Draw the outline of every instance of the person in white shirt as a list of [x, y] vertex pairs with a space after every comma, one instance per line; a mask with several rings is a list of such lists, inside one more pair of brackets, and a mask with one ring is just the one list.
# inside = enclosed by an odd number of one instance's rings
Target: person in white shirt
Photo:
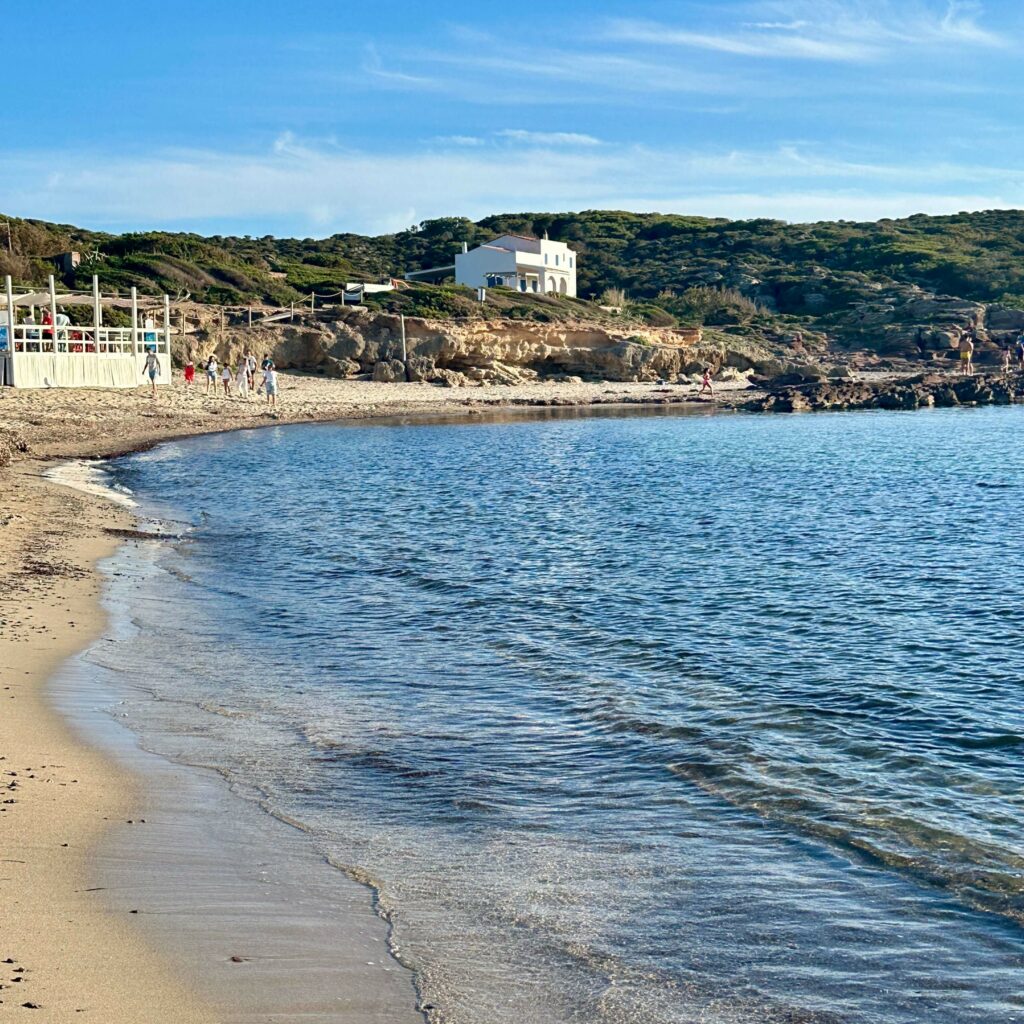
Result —
[[206, 363], [205, 369], [206, 377], [206, 388], [204, 393], [208, 395], [212, 387], [216, 395], [216, 388], [218, 372], [218, 364], [215, 355], [210, 355]]
[[247, 360], [240, 363], [235, 379], [237, 395], [241, 398], [248, 399], [250, 390], [250, 381], [249, 370]]
[[223, 386], [225, 396], [230, 396], [230, 388], [232, 380], [232, 373], [229, 365], [225, 364], [221, 373], [221, 379]]
[[264, 369], [263, 378], [263, 387], [266, 393], [268, 406], [272, 408], [276, 408], [276, 401], [278, 386], [277, 372], [272, 362]]

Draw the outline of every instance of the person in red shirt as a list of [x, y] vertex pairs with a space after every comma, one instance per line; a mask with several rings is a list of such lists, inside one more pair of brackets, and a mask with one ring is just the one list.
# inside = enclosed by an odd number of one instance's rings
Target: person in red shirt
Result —
[[184, 371], [184, 380], [189, 387], [193, 384], [195, 375], [195, 369], [193, 361], [190, 359], [186, 364]]

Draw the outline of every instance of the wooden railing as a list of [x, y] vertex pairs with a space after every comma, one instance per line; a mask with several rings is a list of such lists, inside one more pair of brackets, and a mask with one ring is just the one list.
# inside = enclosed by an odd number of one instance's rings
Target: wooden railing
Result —
[[143, 355], [153, 348], [160, 354], [170, 354], [170, 331], [164, 328], [128, 327], [115, 328], [56, 324], [18, 324], [13, 327], [13, 353], [78, 353], [105, 356]]

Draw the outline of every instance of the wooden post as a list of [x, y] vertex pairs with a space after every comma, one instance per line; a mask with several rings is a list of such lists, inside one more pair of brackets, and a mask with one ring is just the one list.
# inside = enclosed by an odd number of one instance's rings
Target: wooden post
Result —
[[252, 310], [251, 306], [247, 308], [247, 325], [251, 330], [252, 324]]
[[295, 315], [295, 304], [294, 300], [291, 304], [291, 315], [290, 317], [291, 321], [294, 321]]
[[170, 302], [169, 297], [166, 293], [164, 296], [164, 334], [168, 361], [168, 365], [170, 364], [171, 352], [171, 325]]
[[407, 338], [406, 333], [405, 314], [400, 314], [400, 323], [401, 361], [407, 365], [408, 360], [407, 351]]
[[52, 351], [57, 353], [57, 329], [56, 325], [57, 311], [55, 284], [55, 277], [51, 274], [49, 277], [49, 287], [51, 314], [51, 338], [53, 346]]
[[131, 289], [131, 308], [132, 330], [131, 335], [132, 349], [131, 349], [133, 356], [138, 354], [138, 304], [137, 289], [134, 285]]
[[311, 292], [311, 313], [315, 313], [315, 292]]
[[5, 275], [5, 287], [8, 319], [7, 338], [8, 344], [7, 355], [10, 360], [10, 373], [8, 377], [8, 383], [14, 383], [10, 378], [13, 374], [13, 363], [15, 347], [14, 338], [16, 317], [14, 304], [12, 279], [11, 275]]
[[102, 310], [99, 286], [98, 275], [93, 274], [92, 279], [93, 301], [93, 321], [95, 353], [99, 356], [100, 348], [100, 336], [102, 324]]

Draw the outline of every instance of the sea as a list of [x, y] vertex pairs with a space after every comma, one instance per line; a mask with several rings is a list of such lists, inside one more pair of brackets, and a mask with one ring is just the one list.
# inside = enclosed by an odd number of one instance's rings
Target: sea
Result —
[[389, 925], [393, 955], [413, 971], [423, 1011], [433, 1024], [1003, 1024], [1024, 1018], [1024, 408], [803, 415], [559, 413], [457, 422], [285, 426], [171, 442], [107, 465], [108, 484], [132, 499], [166, 539], [130, 545], [106, 566], [111, 629], [83, 662], [115, 714], [146, 748], [175, 761], [215, 768], [239, 796], [294, 826], [338, 872], [364, 882]]

